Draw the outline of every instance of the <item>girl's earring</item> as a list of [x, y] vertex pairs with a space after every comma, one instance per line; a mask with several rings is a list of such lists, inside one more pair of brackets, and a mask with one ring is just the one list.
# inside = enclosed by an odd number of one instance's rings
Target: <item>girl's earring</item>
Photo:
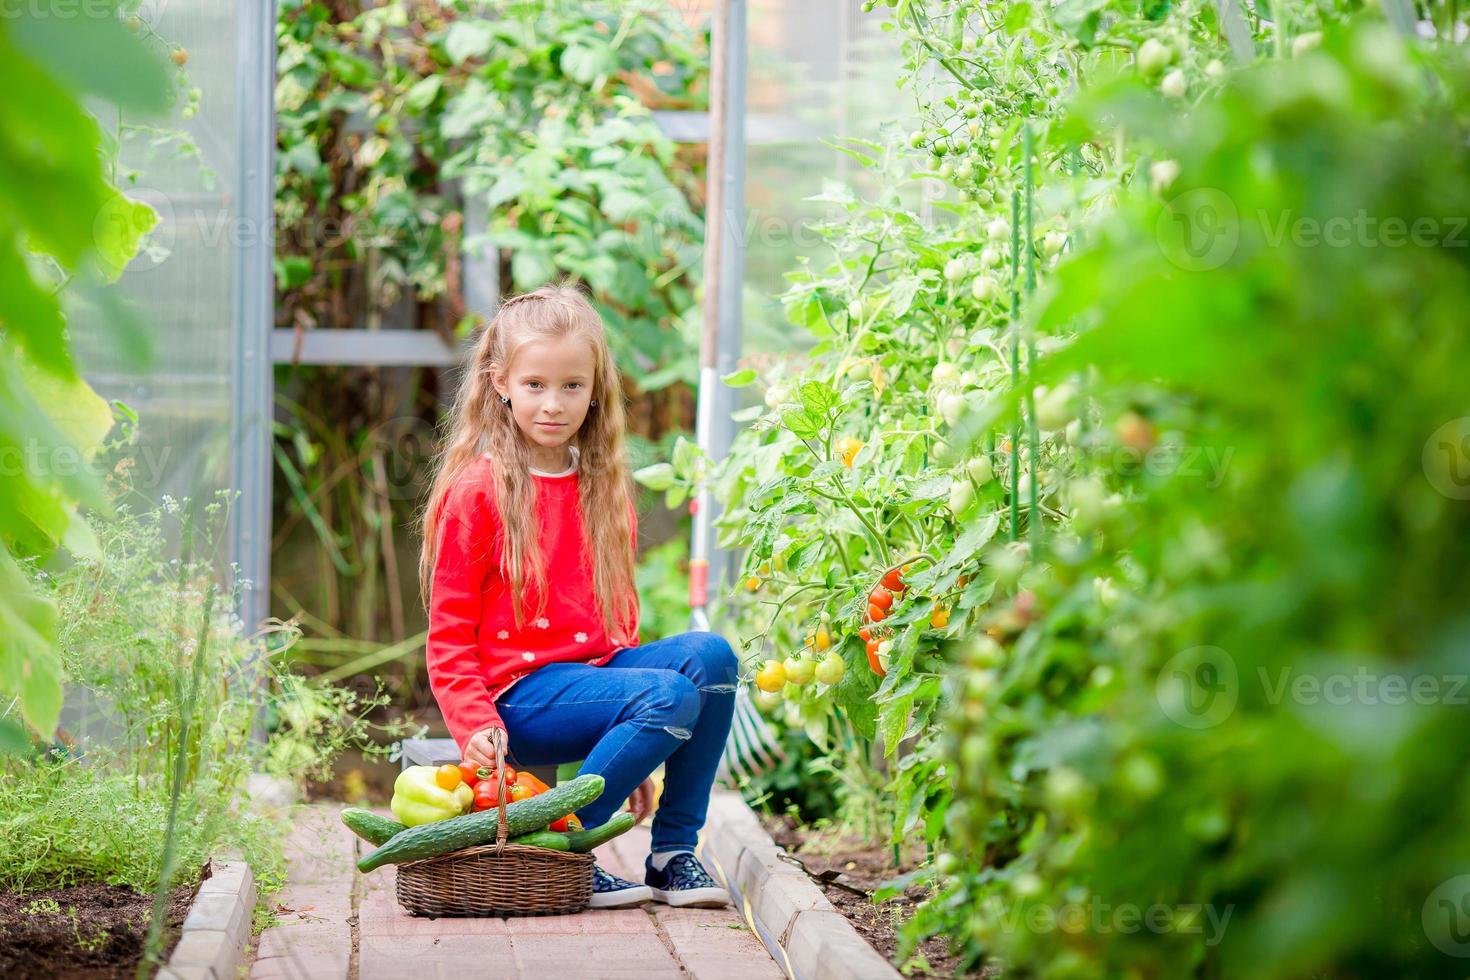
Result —
[[500, 394], [499, 398], [502, 404], [509, 406], [511, 400], [506, 396]]
[[598, 400], [593, 398], [590, 402], [590, 407], [595, 409], [598, 405]]

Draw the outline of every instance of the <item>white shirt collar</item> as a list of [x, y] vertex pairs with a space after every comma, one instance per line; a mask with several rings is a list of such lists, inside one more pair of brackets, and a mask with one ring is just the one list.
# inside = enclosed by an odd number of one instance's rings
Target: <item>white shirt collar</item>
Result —
[[577, 446], [570, 446], [571, 461], [568, 468], [560, 472], [553, 473], [531, 467], [529, 471], [532, 475], [547, 477], [557, 477], [569, 475], [577, 470], [579, 465], [580, 451]]

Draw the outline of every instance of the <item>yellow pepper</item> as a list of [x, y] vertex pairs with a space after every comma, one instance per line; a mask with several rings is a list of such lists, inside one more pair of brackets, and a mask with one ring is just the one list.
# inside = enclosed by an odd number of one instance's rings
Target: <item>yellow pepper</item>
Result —
[[446, 790], [437, 784], [435, 767], [415, 766], [404, 770], [396, 779], [390, 809], [404, 825], [410, 827], [451, 818], [467, 811], [473, 800], [473, 790], [462, 784], [454, 790]]

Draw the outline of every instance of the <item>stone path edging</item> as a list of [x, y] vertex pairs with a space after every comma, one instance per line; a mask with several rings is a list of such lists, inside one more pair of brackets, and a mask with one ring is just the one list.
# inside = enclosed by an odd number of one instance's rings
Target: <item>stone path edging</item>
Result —
[[836, 911], [820, 889], [804, 872], [778, 857], [782, 852], [738, 793], [718, 790], [712, 797], [699, 851], [707, 866], [724, 881], [736, 905], [773, 956], [793, 980], [902, 980], [896, 969], [857, 933], [845, 916]]
[[244, 861], [213, 861], [211, 865], [211, 875], [201, 883], [182, 927], [180, 938], [167, 963], [157, 974], [157, 980], [235, 980], [245, 959], [246, 946], [250, 938], [257, 889], [252, 871]]

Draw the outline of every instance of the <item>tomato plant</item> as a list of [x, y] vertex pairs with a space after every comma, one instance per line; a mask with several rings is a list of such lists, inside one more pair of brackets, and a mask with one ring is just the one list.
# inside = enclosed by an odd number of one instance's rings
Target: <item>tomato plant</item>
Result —
[[[936, 858], [916, 876], [932, 893], [908, 925], [904, 956], [919, 937], [946, 934], [967, 967], [995, 961], [1021, 976], [1323, 975], [1444, 971], [1443, 946], [1408, 936], [1436, 885], [1454, 880], [1464, 843], [1411, 817], [1417, 779], [1464, 792], [1463, 719], [1443, 705], [1400, 715], [1401, 727], [1363, 741], [1368, 714], [1317, 715], [1272, 702], [1257, 677], [1366, 663], [1430, 674], [1466, 575], [1447, 542], [1464, 541], [1465, 511], [1444, 506], [1470, 462], [1453, 437], [1421, 454], [1426, 438], [1465, 412], [1452, 390], [1470, 362], [1464, 333], [1451, 325], [1466, 288], [1462, 253], [1432, 234], [1395, 252], [1363, 239], [1330, 247], [1273, 230], [1268, 220], [1346, 221], [1351, 207], [1448, 232], [1432, 216], [1464, 210], [1465, 52], [1439, 39], [1465, 29], [1455, 10], [1421, 28], [1436, 41], [1406, 41], [1349, 5], [1273, 5], [1273, 23], [1230, 5], [889, 3], [889, 28], [904, 39], [923, 125], [909, 135], [839, 147], [866, 169], [870, 191], [826, 190], [846, 218], [821, 227], [835, 259], [792, 271], [784, 309], [816, 341], [807, 358], [770, 369], [729, 459], [705, 478], [695, 466], [674, 467], [673, 480], [711, 479], [724, 506], [721, 540], [772, 571], [728, 599], [752, 663], [798, 643], [805, 623], [829, 616], [846, 669], [835, 686], [759, 703], [826, 753], [845, 823], [929, 842]], [[944, 186], [934, 222], [903, 202], [916, 181]], [[1159, 925], [1124, 930], [1095, 910], [1156, 907]], [[1344, 816], [1363, 772], [1383, 793], [1363, 803], [1369, 824]], [[1072, 928], [1016, 928], [1033, 912], [1082, 912]], [[1228, 693], [1233, 710], [1197, 728], [1189, 711]], [[1211, 935], [1198, 916], [1236, 917]]]

